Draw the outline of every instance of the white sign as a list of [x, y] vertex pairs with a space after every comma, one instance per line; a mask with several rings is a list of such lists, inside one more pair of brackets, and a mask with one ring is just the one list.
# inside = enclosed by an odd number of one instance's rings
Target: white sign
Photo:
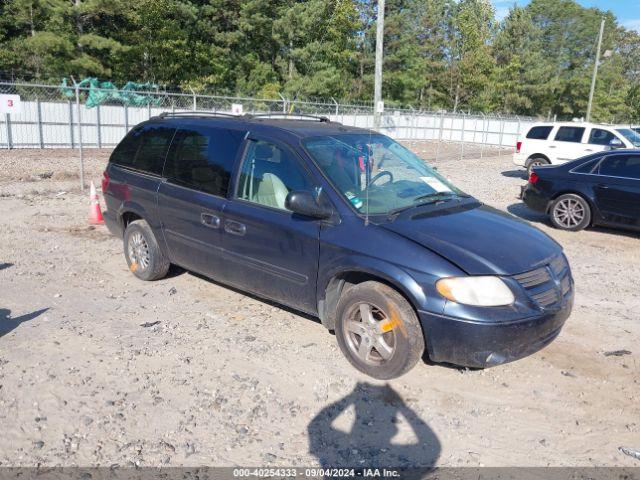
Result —
[[384, 111], [384, 101], [378, 101], [376, 105], [376, 113], [383, 113]]
[[0, 113], [21, 113], [22, 110], [21, 105], [21, 100], [19, 95], [4, 94], [0, 94]]
[[243, 104], [232, 104], [231, 112], [235, 115], [242, 115], [243, 113]]

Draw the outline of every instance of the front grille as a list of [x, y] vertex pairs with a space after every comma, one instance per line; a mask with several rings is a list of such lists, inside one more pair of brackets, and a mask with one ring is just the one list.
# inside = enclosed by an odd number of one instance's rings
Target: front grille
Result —
[[552, 305], [558, 302], [558, 293], [555, 287], [542, 292], [537, 294], [533, 294], [532, 297], [539, 305], [543, 307], [547, 307]]
[[514, 277], [523, 287], [527, 288], [531, 288], [551, 280], [551, 277], [547, 268], [543, 267], [532, 271], [517, 275]]
[[543, 309], [551, 307], [560, 303], [566, 295], [570, 292], [572, 283], [569, 267], [564, 256], [560, 255], [551, 260], [548, 264], [544, 266], [531, 271], [516, 275], [513, 277], [526, 291], [534, 302]]

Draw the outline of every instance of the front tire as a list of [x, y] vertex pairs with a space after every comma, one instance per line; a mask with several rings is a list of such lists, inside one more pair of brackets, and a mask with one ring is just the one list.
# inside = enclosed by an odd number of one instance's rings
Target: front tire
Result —
[[343, 293], [338, 303], [335, 330], [338, 344], [343, 354], [356, 369], [374, 378], [383, 380], [397, 378], [411, 369], [423, 355], [425, 344], [420, 324], [414, 310], [407, 300], [395, 290], [384, 284], [373, 281], [367, 281], [350, 288]]
[[148, 223], [144, 220], [136, 220], [127, 225], [124, 235], [124, 252], [127, 263], [131, 272], [137, 277], [142, 280], [149, 281], [160, 279], [166, 276], [170, 266], [170, 262], [161, 251], [155, 237]]
[[583, 229], [590, 225], [591, 221], [591, 209], [587, 201], [579, 195], [575, 194], [564, 194], [555, 199], [549, 211], [550, 219], [552, 223], [556, 228], [569, 231], [578, 231]]

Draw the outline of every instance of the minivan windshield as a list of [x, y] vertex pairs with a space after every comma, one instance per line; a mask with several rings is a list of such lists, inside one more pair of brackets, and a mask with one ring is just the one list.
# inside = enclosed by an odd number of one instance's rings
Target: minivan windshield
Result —
[[636, 147], [640, 147], [640, 135], [636, 130], [629, 128], [623, 128], [621, 129], [617, 129], [617, 132], [621, 134]]
[[401, 145], [388, 137], [378, 134], [341, 134], [309, 138], [303, 142], [306, 149], [318, 166], [345, 199], [361, 214], [389, 214], [419, 205], [436, 203], [467, 196], [417, 156]]

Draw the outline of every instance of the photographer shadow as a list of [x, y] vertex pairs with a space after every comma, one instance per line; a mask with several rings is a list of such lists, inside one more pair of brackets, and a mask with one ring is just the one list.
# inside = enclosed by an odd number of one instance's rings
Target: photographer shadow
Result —
[[31, 320], [39, 316], [48, 310], [48, 308], [41, 309], [21, 316], [15, 317], [11, 317], [11, 310], [4, 308], [0, 308], [0, 337], [4, 336], [19, 326], [23, 323]]
[[[388, 384], [380, 386], [359, 382], [350, 394], [338, 401], [324, 408], [308, 425], [310, 453], [316, 456], [322, 468], [339, 467], [368, 468], [393, 468], [410, 469], [403, 472], [403, 478], [420, 478], [427, 472], [433, 469], [440, 455], [441, 445], [436, 435], [429, 427], [412, 409], [408, 407], [398, 393]], [[352, 427], [343, 429], [333, 425], [339, 417], [352, 407], [355, 411]]]

